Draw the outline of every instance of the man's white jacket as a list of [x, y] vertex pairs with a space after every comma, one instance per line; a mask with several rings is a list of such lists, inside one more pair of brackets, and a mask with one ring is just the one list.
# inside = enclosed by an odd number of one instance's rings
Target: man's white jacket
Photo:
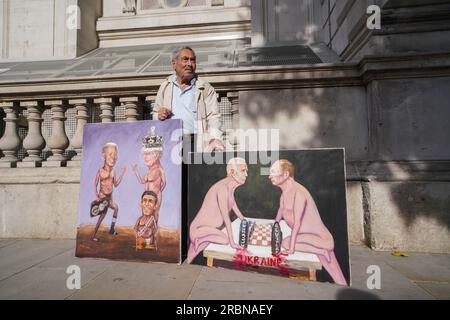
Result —
[[[214, 88], [207, 82], [197, 78], [195, 83], [196, 93], [195, 97], [197, 104], [197, 148], [201, 146], [201, 150], [205, 150], [210, 140], [215, 139], [222, 141], [221, 120], [221, 115], [219, 109], [216, 92]], [[165, 107], [172, 110], [172, 95], [174, 83], [171, 80], [172, 76], [170, 76], [162, 83], [158, 91], [153, 111], [153, 119], [158, 119], [158, 112], [160, 108]]]

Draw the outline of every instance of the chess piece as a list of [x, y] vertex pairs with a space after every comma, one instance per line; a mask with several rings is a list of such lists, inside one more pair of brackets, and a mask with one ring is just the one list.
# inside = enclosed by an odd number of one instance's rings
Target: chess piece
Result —
[[250, 222], [250, 226], [248, 236], [249, 241], [248, 239], [249, 242], [250, 240], [251, 239], [255, 229], [256, 223], [257, 222]]
[[275, 222], [272, 228], [271, 246], [272, 250], [272, 254], [279, 254], [281, 253], [282, 237], [282, 233], [281, 228], [278, 222]]
[[239, 240], [239, 244], [242, 248], [246, 248], [248, 247], [249, 233], [249, 222], [245, 219], [241, 221], [240, 227]]

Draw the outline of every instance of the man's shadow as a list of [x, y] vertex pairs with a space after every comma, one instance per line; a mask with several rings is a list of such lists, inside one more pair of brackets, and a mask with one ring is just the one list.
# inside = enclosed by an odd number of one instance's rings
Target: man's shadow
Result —
[[381, 300], [379, 296], [376, 295], [366, 291], [355, 289], [349, 288], [348, 288], [340, 290], [337, 294], [336, 297], [337, 300]]

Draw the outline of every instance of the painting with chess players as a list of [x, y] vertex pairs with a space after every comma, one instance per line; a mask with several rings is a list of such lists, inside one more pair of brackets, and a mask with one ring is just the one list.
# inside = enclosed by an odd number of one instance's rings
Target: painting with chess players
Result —
[[[267, 154], [259, 152], [247, 152], [216, 154], [214, 164], [209, 160], [202, 163], [189, 165], [188, 184], [189, 193], [188, 198], [188, 263], [268, 274], [296, 279], [335, 283], [341, 285], [351, 285], [347, 226], [345, 159], [344, 149], [314, 149], [271, 152]], [[192, 159], [202, 159], [198, 154], [191, 154]]]
[[77, 233], [76, 256], [148, 262], [154, 261], [172, 263], [181, 263], [181, 142], [181, 120], [171, 120], [166, 122], [152, 121], [142, 121], [127, 123], [115, 123], [87, 124], [84, 129], [83, 146], [83, 155], [81, 167], [78, 225]]

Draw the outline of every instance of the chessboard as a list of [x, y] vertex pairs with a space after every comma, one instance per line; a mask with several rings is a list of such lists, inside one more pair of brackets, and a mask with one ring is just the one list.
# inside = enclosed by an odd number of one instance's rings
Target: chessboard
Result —
[[262, 247], [271, 246], [273, 224], [254, 224], [251, 228], [251, 233], [249, 243], [249, 245], [262, 246]]

